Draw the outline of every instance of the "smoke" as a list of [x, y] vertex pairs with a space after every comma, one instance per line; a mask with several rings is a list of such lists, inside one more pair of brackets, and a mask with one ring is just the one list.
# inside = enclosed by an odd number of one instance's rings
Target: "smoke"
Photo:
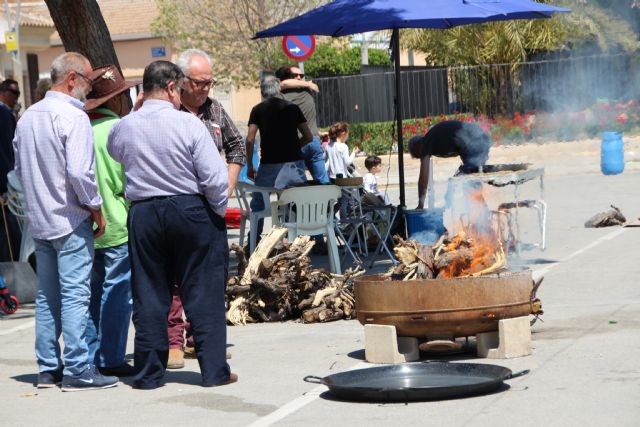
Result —
[[464, 172], [476, 171], [486, 163], [491, 143], [487, 134], [482, 128], [475, 124], [463, 122], [456, 134], [456, 139], [461, 149], [461, 159], [463, 163], [461, 170]]
[[605, 100], [611, 102], [637, 99], [640, 94], [640, 72], [638, 68], [640, 61], [640, 55], [622, 53], [610, 55], [594, 55], [562, 58], [521, 64], [521, 91], [523, 111], [556, 112], [582, 111], [600, 101]]

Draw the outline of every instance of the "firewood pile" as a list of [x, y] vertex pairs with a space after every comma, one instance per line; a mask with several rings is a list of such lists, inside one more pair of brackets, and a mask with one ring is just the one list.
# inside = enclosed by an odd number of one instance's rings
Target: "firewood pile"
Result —
[[475, 235], [462, 231], [451, 238], [443, 236], [432, 246], [420, 244], [413, 240], [405, 240], [398, 236], [394, 236], [395, 243], [394, 252], [399, 264], [390, 268], [385, 275], [389, 280], [399, 280], [404, 281], [425, 279], [476, 276], [494, 273], [506, 269], [506, 257], [499, 239]]
[[227, 287], [227, 321], [233, 325], [243, 325], [247, 323], [292, 320], [300, 319], [305, 323], [323, 322], [355, 318], [355, 302], [353, 294], [353, 279], [365, 272], [359, 269], [347, 270], [344, 275], [331, 274], [321, 269], [311, 269], [309, 254], [315, 242], [307, 236], [301, 236], [289, 243], [285, 237], [287, 233], [286, 228], [273, 228], [270, 233], [261, 240], [251, 257], [247, 260], [243, 249], [235, 244], [231, 247], [238, 259], [238, 275], [230, 278]]

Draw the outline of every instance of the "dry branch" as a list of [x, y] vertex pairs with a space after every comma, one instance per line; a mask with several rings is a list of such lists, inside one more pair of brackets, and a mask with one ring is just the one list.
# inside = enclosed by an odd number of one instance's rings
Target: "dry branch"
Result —
[[353, 278], [365, 273], [359, 268], [347, 270], [343, 275], [334, 275], [319, 269], [312, 269], [308, 255], [315, 242], [307, 236], [300, 236], [290, 243], [284, 238], [287, 229], [275, 229], [263, 238], [248, 262], [242, 276], [230, 277], [227, 288], [227, 297], [229, 305], [227, 316], [229, 323], [237, 325], [258, 321], [267, 322], [300, 319], [305, 322], [323, 322], [341, 319], [348, 319], [355, 316], [355, 300], [352, 292]]

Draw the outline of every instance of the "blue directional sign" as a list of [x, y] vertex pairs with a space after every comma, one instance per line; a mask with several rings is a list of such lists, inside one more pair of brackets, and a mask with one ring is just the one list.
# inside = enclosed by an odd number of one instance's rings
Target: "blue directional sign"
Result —
[[303, 61], [312, 55], [316, 44], [315, 37], [312, 35], [292, 35], [283, 37], [282, 46], [285, 54], [291, 59], [299, 61]]

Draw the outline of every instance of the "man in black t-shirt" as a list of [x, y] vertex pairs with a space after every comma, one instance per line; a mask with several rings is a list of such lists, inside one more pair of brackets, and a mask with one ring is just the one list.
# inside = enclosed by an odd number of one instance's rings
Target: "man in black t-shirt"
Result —
[[[281, 97], [279, 80], [273, 76], [267, 76], [261, 84], [261, 91], [264, 101], [254, 106], [250, 114], [248, 134], [246, 140], [247, 158], [251, 159], [253, 155], [254, 140], [258, 131], [260, 132], [260, 165], [256, 174], [251, 161], [247, 163], [247, 177], [255, 181], [256, 186], [285, 188], [291, 184], [306, 181], [301, 151], [302, 146], [312, 141], [313, 137], [305, 118], [299, 107]], [[252, 196], [251, 205], [252, 211], [264, 209], [264, 202], [260, 194], [256, 193]], [[261, 235], [262, 219], [257, 233]], [[302, 134], [302, 138], [298, 138], [298, 130]]]
[[460, 156], [462, 163], [459, 169], [459, 173], [468, 173], [475, 172], [486, 163], [491, 142], [487, 133], [476, 124], [458, 121], [444, 121], [434, 126], [423, 136], [416, 136], [410, 139], [408, 147], [412, 157], [421, 159], [420, 173], [418, 183], [419, 200], [417, 209], [423, 209], [429, 183], [429, 166], [431, 156], [442, 157], [449, 157]]

